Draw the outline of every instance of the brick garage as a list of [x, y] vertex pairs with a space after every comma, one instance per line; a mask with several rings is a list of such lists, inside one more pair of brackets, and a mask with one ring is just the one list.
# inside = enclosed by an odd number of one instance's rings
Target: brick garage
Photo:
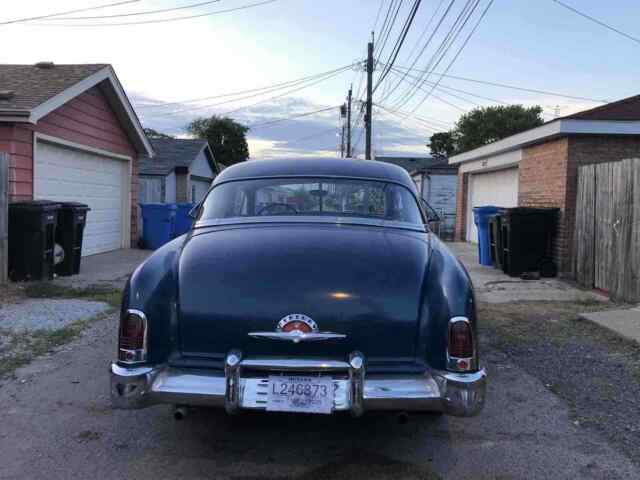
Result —
[[9, 201], [17, 201], [46, 198], [58, 201], [77, 201], [89, 204], [91, 208], [85, 233], [87, 253], [96, 253], [129, 246], [137, 241], [137, 207], [138, 185], [138, 158], [153, 156], [153, 151], [117, 77], [110, 65], [55, 65], [48, 62], [34, 65], [0, 65], [0, 152], [9, 153]]
[[558, 228], [553, 248], [553, 254], [562, 276], [572, 277], [573, 245], [578, 166], [582, 165], [609, 162], [630, 158], [640, 158], [640, 96], [636, 96], [553, 121], [536, 128], [453, 157], [449, 161], [460, 165], [458, 182], [456, 240], [465, 240], [470, 208], [469, 184], [474, 175], [518, 168], [517, 205], [532, 207], [552, 207], [560, 209]]

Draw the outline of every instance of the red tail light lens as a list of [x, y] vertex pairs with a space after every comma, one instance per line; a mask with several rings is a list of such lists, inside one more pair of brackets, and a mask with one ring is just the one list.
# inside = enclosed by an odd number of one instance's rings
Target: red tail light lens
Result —
[[470, 358], [474, 356], [473, 336], [471, 326], [468, 320], [462, 318], [458, 320], [454, 319], [449, 323], [449, 339], [448, 352], [450, 357], [457, 358]]
[[147, 319], [143, 312], [135, 310], [128, 310], [121, 318], [119, 332], [119, 338], [118, 357], [119, 361], [126, 363], [140, 363], [146, 361], [146, 341]]

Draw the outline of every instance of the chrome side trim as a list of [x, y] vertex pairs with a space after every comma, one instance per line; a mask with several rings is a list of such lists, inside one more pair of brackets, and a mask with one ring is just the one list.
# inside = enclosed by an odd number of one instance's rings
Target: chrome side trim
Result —
[[251, 332], [247, 334], [253, 338], [259, 338], [283, 341], [289, 341], [294, 343], [322, 341], [327, 340], [342, 339], [346, 338], [346, 335], [329, 332], [309, 333], [304, 333], [298, 330], [294, 330], [290, 332]]
[[225, 360], [225, 381], [226, 385], [225, 392], [225, 409], [229, 415], [230, 414], [236, 413], [240, 405], [240, 374], [242, 353], [238, 351], [230, 351]]

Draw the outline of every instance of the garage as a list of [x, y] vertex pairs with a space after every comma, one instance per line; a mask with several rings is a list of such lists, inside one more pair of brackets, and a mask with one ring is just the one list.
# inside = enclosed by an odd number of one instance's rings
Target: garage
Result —
[[494, 205], [500, 207], [514, 207], [518, 205], [518, 195], [519, 171], [517, 167], [483, 173], [469, 175], [468, 194], [468, 199], [467, 203], [468, 209], [467, 217], [466, 240], [477, 244], [477, 231], [473, 217], [473, 207], [489, 205]]
[[126, 246], [129, 233], [127, 229], [130, 215], [128, 192], [126, 186], [130, 185], [129, 172], [129, 161], [125, 158], [93, 152], [38, 140], [34, 157], [34, 198], [61, 201], [72, 201], [86, 203], [92, 209], [87, 217], [83, 243], [83, 256], [112, 251]]

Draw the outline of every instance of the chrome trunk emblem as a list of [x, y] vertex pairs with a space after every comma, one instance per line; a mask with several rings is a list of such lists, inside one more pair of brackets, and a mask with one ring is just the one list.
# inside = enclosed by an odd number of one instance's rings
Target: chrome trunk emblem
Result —
[[278, 323], [275, 332], [251, 332], [247, 334], [253, 338], [261, 338], [284, 341], [290, 341], [294, 343], [317, 341], [346, 338], [346, 335], [329, 332], [319, 332], [318, 326], [315, 321], [306, 315], [302, 314], [289, 314], [281, 319]]

